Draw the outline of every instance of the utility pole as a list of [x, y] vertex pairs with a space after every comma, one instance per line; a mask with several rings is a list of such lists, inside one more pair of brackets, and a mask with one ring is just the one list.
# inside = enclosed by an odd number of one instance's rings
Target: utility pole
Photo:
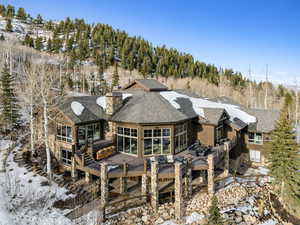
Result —
[[252, 107], [252, 94], [253, 96], [252, 91], [252, 81], [251, 68], [251, 64], [249, 64], [249, 72], [250, 86], [250, 104], [249, 105], [251, 109]]
[[299, 92], [298, 88], [298, 84], [297, 77], [295, 81], [296, 85], [296, 94], [295, 92], [296, 98], [296, 102], [295, 100], [296, 104], [296, 109], [294, 110], [296, 110], [295, 114], [295, 118], [296, 126], [298, 125], [298, 115], [299, 105], [298, 107], [299, 101], [298, 92]]
[[265, 93], [265, 98], [264, 105], [265, 107], [263, 108], [267, 109], [268, 107], [268, 64], [266, 64], [266, 78]]

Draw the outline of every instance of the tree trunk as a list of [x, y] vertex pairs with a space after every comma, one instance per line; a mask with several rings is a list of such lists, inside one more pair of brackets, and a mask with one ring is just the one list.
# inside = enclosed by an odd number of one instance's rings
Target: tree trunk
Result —
[[[33, 155], [35, 151], [34, 146], [34, 124], [33, 109], [33, 103], [31, 102], [30, 105], [30, 136], [31, 134], [30, 139], [30, 146], [31, 152]], [[31, 95], [31, 100], [32, 102], [32, 97]]]
[[50, 149], [48, 143], [48, 123], [47, 106], [48, 108], [47, 102], [45, 98], [45, 96], [43, 96], [43, 103], [44, 123], [44, 133], [46, 153], [47, 161], [47, 171], [48, 177], [51, 181], [52, 177], [51, 164], [51, 160]]
[[282, 181], [281, 184], [280, 193], [280, 197], [282, 203], [283, 201], [284, 187], [284, 181]]

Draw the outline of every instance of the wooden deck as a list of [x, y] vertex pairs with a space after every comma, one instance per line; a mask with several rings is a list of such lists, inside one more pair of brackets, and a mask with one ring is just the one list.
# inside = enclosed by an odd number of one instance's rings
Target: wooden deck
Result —
[[[97, 161], [93, 160], [83, 165], [76, 165], [76, 169], [87, 172], [96, 176], [100, 176], [100, 164], [104, 162], [108, 164], [108, 178], [131, 177], [143, 176], [146, 172], [147, 176], [151, 176], [151, 169], [148, 164], [145, 169], [145, 160], [134, 156], [123, 153], [115, 153], [115, 154], [104, 159]], [[190, 160], [193, 171], [202, 170], [208, 170], [207, 156], [196, 156], [195, 152], [188, 150], [186, 150], [174, 155], [174, 161], [182, 161], [182, 159], [186, 159]], [[165, 163], [163, 164], [159, 164], [158, 178], [170, 178], [174, 177], [174, 163]], [[217, 163], [223, 159], [224, 155], [224, 145], [220, 145], [220, 146], [212, 148], [211, 152], [214, 156], [215, 163]], [[235, 141], [231, 141], [228, 148], [232, 149], [235, 145]], [[81, 157], [80, 153], [76, 153], [80, 159]], [[124, 169], [124, 165], [126, 165], [126, 169]]]

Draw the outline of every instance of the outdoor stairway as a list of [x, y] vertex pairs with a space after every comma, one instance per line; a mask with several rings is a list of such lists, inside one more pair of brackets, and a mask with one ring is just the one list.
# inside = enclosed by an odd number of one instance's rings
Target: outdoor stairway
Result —
[[94, 158], [93, 160], [89, 153], [84, 153], [84, 161], [85, 165], [88, 165], [94, 162]]

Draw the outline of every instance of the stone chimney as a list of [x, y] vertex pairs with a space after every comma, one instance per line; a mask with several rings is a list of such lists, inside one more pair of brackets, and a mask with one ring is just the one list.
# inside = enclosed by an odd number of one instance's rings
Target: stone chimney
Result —
[[[122, 105], [122, 93], [118, 92], [109, 92], [111, 93], [107, 93], [105, 97], [106, 103], [106, 113], [109, 117], [110, 118], [113, 114], [119, 110]], [[108, 128], [105, 133], [105, 138], [108, 139], [114, 139], [115, 128], [115, 124], [111, 121], [109, 119], [108, 124]]]
[[122, 105], [122, 93], [118, 92], [109, 92], [111, 93], [107, 93], [105, 97], [106, 99], [106, 114], [111, 116], [112, 115], [118, 110], [119, 110]]

